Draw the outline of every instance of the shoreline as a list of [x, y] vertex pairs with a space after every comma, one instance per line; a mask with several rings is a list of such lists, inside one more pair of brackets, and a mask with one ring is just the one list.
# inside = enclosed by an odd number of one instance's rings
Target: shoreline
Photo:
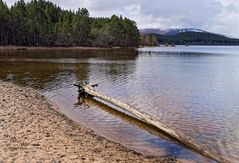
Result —
[[95, 134], [92, 130], [86, 128], [70, 120], [65, 116], [59, 112], [56, 105], [53, 105], [46, 100], [38, 91], [28, 87], [24, 87], [5, 82], [0, 81], [0, 146], [0, 161], [7, 162], [38, 161], [44, 162], [47, 161], [69, 161], [92, 162], [178, 162], [172, 157], [148, 157], [137, 153], [132, 150], [128, 149], [120, 144], [115, 143]]
[[14, 46], [8, 45], [10, 46], [0, 46], [0, 50], [17, 50], [21, 51], [22, 49], [22, 51], [27, 50], [106, 50], [123, 49], [135, 49], [138, 47], [111, 47], [107, 48], [103, 47], [82, 47], [78, 46], [68, 47], [56, 47], [52, 46], [54, 47], [41, 46], [37, 47], [39, 46]]

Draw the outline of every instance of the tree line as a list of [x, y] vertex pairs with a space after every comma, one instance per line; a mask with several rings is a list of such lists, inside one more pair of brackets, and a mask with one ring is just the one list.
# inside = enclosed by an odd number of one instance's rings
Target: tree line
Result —
[[217, 34], [206, 32], [184, 32], [176, 35], [167, 35], [169, 36], [161, 35], [156, 35], [156, 36], [158, 40], [159, 44], [166, 44], [185, 45], [239, 45], [239, 39], [232, 38]]
[[90, 17], [89, 11], [85, 8], [80, 8], [76, 11], [72, 10], [65, 10], [49, 1], [41, 0], [33, 0], [30, 2], [26, 2], [23, 0], [16, 1], [14, 5], [8, 7], [6, 3], [0, 0], [0, 45], [33, 46], [76, 46], [99, 47], [112, 47], [116, 46], [125, 47], [134, 47], [139, 45], [139, 32], [136, 23], [129, 19], [114, 15], [109, 18], [96, 18]]
[[158, 46], [159, 45], [157, 36], [154, 34], [146, 34], [140, 33], [140, 45], [143, 46]]

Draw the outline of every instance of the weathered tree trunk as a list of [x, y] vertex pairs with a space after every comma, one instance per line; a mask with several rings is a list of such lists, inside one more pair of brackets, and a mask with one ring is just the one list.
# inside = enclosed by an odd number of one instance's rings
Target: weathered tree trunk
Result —
[[92, 86], [85, 84], [86, 85], [79, 86], [79, 88], [83, 88], [84, 92], [88, 94], [95, 97], [99, 98], [115, 105], [131, 113], [136, 116], [141, 120], [147, 123], [156, 127], [170, 136], [186, 146], [192, 149], [206, 157], [214, 160], [220, 162], [229, 162], [224, 159], [218, 155], [211, 152], [206, 149], [200, 145], [191, 138], [187, 136], [181, 132], [167, 125], [163, 122], [159, 120], [159, 119], [148, 114], [144, 112], [140, 111], [126, 103], [122, 102], [119, 100], [115, 98], [110, 97], [99, 92], [95, 90]]

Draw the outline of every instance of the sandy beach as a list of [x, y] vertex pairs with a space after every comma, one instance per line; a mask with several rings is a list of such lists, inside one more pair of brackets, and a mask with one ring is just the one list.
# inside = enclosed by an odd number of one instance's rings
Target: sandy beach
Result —
[[57, 111], [57, 107], [50, 104], [44, 98], [38, 91], [31, 88], [22, 87], [13, 84], [0, 81], [0, 162], [62, 162], [173, 162], [176, 160], [164, 157], [160, 158], [150, 157], [146, 157], [136, 153], [119, 144], [109, 141], [102, 137], [97, 135], [92, 131], [68, 119]]

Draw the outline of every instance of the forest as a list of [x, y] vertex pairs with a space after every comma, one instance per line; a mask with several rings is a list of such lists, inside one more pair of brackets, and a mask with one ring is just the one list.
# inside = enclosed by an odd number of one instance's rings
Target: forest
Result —
[[239, 39], [232, 38], [217, 34], [206, 32], [184, 32], [174, 35], [163, 35], [151, 33], [152, 34], [142, 34], [142, 32], [140, 36], [141, 38], [141, 45], [148, 46], [168, 45], [226, 45], [239, 45]]
[[139, 31], [135, 22], [129, 19], [114, 15], [109, 18], [90, 17], [89, 11], [85, 8], [80, 8], [76, 11], [72, 10], [65, 10], [49, 1], [41, 0], [33, 0], [30, 2], [26, 2], [22, 0], [17, 1], [14, 5], [8, 6], [4, 1], [0, 0], [0, 46], [12, 45], [19, 46], [61, 46], [68, 47], [73, 46], [96, 47], [136, 47], [139, 43]]
[[183, 32], [185, 33], [180, 33], [176, 35], [166, 36], [160, 35], [156, 35], [156, 36], [158, 39], [158, 43], [161, 44], [166, 44], [164, 43], [179, 45], [239, 45], [239, 39], [231, 38], [222, 35], [206, 32]]

